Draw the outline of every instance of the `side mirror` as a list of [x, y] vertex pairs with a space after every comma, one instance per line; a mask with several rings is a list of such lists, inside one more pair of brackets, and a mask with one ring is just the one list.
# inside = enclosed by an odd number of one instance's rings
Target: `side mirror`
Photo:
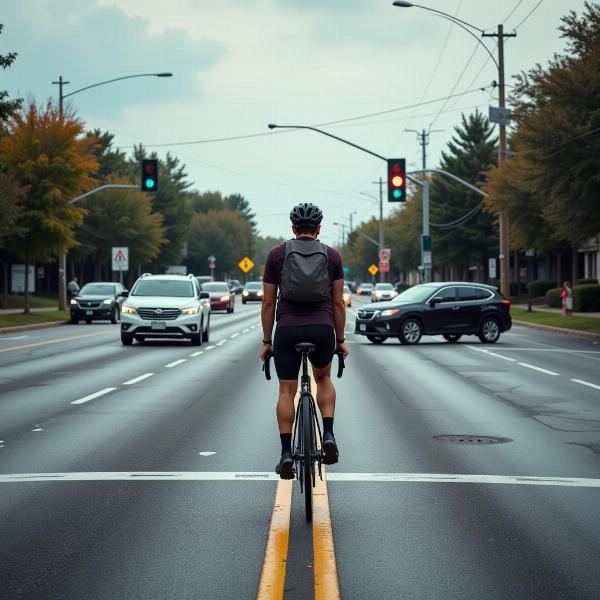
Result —
[[202, 291], [201, 290], [199, 297], [201, 299], [208, 299], [210, 298], [210, 294], [208, 292]]
[[119, 295], [120, 297], [124, 297], [125, 298], [129, 296], [129, 292], [125, 290], [126, 291], [122, 291]]
[[437, 298], [432, 298], [429, 302], [429, 304], [432, 308], [436, 306], [437, 302], [438, 304], [440, 300]]

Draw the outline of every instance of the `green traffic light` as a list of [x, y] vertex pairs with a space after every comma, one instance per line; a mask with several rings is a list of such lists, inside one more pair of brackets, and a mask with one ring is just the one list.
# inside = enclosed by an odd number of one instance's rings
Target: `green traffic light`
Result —
[[402, 197], [402, 191], [398, 189], [394, 190], [393, 191], [393, 197], [397, 199]]
[[145, 187], [150, 189], [154, 187], [155, 186], [155, 182], [154, 179], [150, 178], [147, 178], [145, 181]]

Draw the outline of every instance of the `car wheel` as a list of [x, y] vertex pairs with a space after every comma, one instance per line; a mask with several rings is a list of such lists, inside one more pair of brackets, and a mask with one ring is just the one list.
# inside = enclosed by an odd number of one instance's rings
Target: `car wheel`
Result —
[[190, 340], [192, 345], [195, 346], [200, 346], [202, 343], [202, 335], [203, 334], [200, 333], [196, 334], [191, 334]]
[[478, 337], [482, 343], [496, 343], [500, 336], [500, 326], [498, 321], [494, 317], [490, 317], [483, 320], [480, 326]]
[[70, 322], [72, 324], [77, 324], [79, 323], [79, 319], [77, 319], [73, 317], [71, 317]]
[[420, 321], [415, 318], [408, 318], [402, 323], [400, 331], [400, 336], [402, 343], [412, 345], [418, 343], [423, 334], [423, 328]]
[[122, 333], [121, 334], [121, 341], [123, 345], [132, 345], [133, 341], [133, 336], [128, 334]]
[[116, 311], [112, 311], [114, 312], [111, 315], [111, 316], [110, 320], [112, 324], [116, 324], [117, 322], [117, 315]]
[[247, 301], [246, 300], [242, 300], [242, 303], [245, 304], [246, 304]]
[[209, 341], [210, 333], [210, 318], [209, 318], [207, 323], [206, 330], [202, 332], [202, 340], [203, 342], [207, 342]]
[[385, 342], [386, 338], [387, 337], [381, 336], [374, 336], [370, 335], [366, 337], [369, 341], [375, 344], [381, 344]]
[[453, 343], [457, 343], [463, 335], [459, 334], [444, 334], [443, 336], [448, 342]]

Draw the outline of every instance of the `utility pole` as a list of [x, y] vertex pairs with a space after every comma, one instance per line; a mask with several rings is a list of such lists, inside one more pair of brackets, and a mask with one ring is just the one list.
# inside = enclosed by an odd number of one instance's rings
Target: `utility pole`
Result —
[[421, 146], [422, 150], [422, 170], [426, 170], [427, 154], [427, 146], [429, 142], [429, 137], [431, 133], [440, 132], [444, 130], [430, 130], [428, 131], [424, 129], [422, 131], [418, 131], [413, 129], [405, 129], [405, 131], [413, 132], [417, 134], [418, 141]]
[[[371, 183], [379, 185], [379, 249], [382, 250], [385, 248], [384, 234], [383, 211], [383, 187], [384, 183], [382, 177], [377, 181]], [[380, 282], [385, 282], [385, 273], [380, 270]]]
[[[500, 285], [501, 293], [506, 297], [510, 297], [510, 258], [509, 235], [509, 224], [507, 215], [502, 212], [499, 216], [500, 250], [499, 260], [500, 264]], [[505, 78], [504, 55], [504, 37], [516, 37], [516, 32], [508, 34], [503, 32], [503, 24], [498, 24], [497, 33], [483, 33], [481, 37], [498, 37], [498, 43], [499, 99], [500, 113], [504, 112], [505, 106]], [[506, 152], [507, 148], [506, 139], [506, 126], [502, 120], [499, 124], [499, 149], [498, 162], [499, 164], [506, 159]]]

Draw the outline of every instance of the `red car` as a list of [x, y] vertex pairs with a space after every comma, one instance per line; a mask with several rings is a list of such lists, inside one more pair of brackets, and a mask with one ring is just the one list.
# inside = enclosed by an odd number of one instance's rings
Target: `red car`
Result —
[[211, 311], [222, 310], [226, 311], [228, 313], [234, 313], [235, 299], [236, 295], [230, 288], [226, 281], [214, 281], [212, 282], [207, 282], [202, 284], [202, 291], [209, 293], [210, 297], [210, 301]]

